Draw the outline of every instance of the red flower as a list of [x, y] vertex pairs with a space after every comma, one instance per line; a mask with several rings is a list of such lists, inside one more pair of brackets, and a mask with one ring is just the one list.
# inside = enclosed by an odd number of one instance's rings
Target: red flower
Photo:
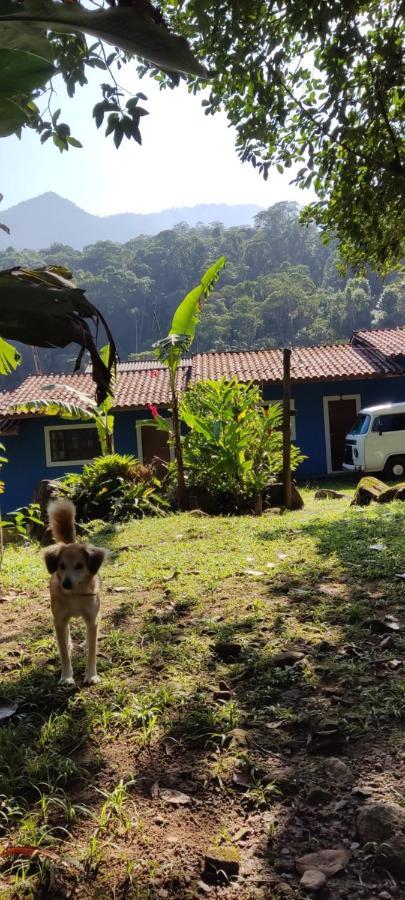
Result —
[[157, 377], [158, 374], [156, 370], [151, 370], [150, 373], [150, 377]]
[[148, 403], [147, 405], [151, 414], [154, 420], [155, 419], [159, 416], [158, 410], [155, 404], [151, 403]]

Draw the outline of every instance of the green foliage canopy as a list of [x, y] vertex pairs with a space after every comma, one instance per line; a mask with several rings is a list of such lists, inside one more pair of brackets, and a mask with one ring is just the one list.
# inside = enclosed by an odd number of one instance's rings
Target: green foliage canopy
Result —
[[[227, 257], [227, 262], [204, 310], [202, 327], [197, 329], [193, 350], [200, 351], [267, 347], [332, 342], [350, 338], [353, 330], [404, 325], [405, 318], [405, 281], [394, 272], [384, 280], [369, 271], [367, 277], [342, 276], [336, 267], [337, 257], [335, 244], [323, 245], [316, 225], [299, 225], [299, 208], [293, 203], [279, 203], [257, 215], [254, 226], [225, 228], [218, 222], [193, 229], [183, 225], [152, 236], [140, 236], [124, 244], [102, 241], [78, 251], [60, 244], [41, 252], [0, 250], [0, 268], [19, 264], [26, 268], [50, 265], [57, 259], [74, 272], [75, 280], [86, 289], [86, 294], [110, 323], [121, 359], [146, 353], [162, 334], [168, 335], [175, 310], [199, 272], [204, 272], [220, 254]], [[38, 354], [45, 372], [69, 371], [74, 365], [72, 347], [58, 352], [51, 348], [40, 350]], [[30, 357], [24, 351], [22, 363], [14, 380], [29, 373]]]
[[[162, 7], [172, 27], [198, 45], [210, 70], [210, 95], [203, 102], [209, 115], [224, 107], [237, 133], [237, 149], [242, 160], [248, 160], [267, 177], [270, 167], [294, 171], [294, 181], [302, 188], [313, 187], [318, 199], [306, 209], [306, 219], [318, 222], [327, 233], [337, 235], [343, 257], [354, 266], [370, 265], [383, 273], [403, 255], [405, 164], [401, 139], [404, 121], [403, 88], [403, 8], [401, 0], [335, 0], [328, 2], [292, 0], [238, 0], [222, 0], [214, 4], [191, 0], [180, 4], [175, 0], [163, 0]], [[204, 87], [202, 81], [193, 83], [195, 91]]]

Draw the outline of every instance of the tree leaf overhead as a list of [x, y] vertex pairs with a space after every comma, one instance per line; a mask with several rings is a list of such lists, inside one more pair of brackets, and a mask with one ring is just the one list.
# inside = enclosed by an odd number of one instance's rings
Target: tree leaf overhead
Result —
[[0, 25], [8, 23], [9, 31], [13, 41], [13, 30], [23, 32], [28, 27], [29, 40], [35, 47], [35, 41], [32, 36], [33, 27], [38, 26], [59, 33], [78, 33], [91, 35], [116, 47], [125, 52], [137, 55], [159, 68], [170, 71], [186, 73], [195, 76], [205, 77], [207, 72], [194, 55], [186, 39], [171, 32], [161, 24], [157, 24], [146, 11], [134, 6], [120, 6], [103, 9], [89, 10], [77, 3], [58, 4], [49, 0], [26, 0], [23, 4], [7, 0], [6, 12], [4, 14], [0, 5]]
[[[307, 219], [320, 223], [326, 236], [337, 235], [345, 261], [359, 268], [368, 264], [383, 274], [404, 255], [405, 211], [405, 189], [403, 72], [404, 38], [402, 0], [332, 0], [328, 2], [293, 0], [224, 0], [209, 5], [198, 0], [162, 0], [162, 9], [171, 27], [198, 45], [210, 71], [209, 95], [201, 101], [208, 116], [223, 108], [236, 132], [236, 147], [241, 160], [250, 162], [266, 179], [272, 170], [285, 171], [301, 189], [311, 188], [317, 197], [307, 210]], [[201, 89], [202, 83], [196, 82], [195, 90]]]
[[[67, 269], [49, 266], [31, 270], [19, 267], [0, 272], [0, 333], [6, 337], [39, 347], [56, 347], [63, 348], [72, 343], [78, 343], [81, 349], [76, 364], [77, 369], [86, 350], [90, 353], [92, 365], [92, 378], [96, 382], [97, 402], [103, 402], [110, 388], [112, 370], [116, 360], [116, 350], [114, 341], [105, 319], [99, 311], [87, 298], [84, 291], [75, 286]], [[109, 345], [109, 358], [107, 366], [100, 357], [89, 322], [93, 323], [96, 333], [100, 325], [104, 326]]]
[[28, 92], [43, 85], [56, 71], [54, 66], [47, 60], [39, 56], [24, 50], [6, 49], [0, 47], [0, 98], [9, 97], [20, 92]]

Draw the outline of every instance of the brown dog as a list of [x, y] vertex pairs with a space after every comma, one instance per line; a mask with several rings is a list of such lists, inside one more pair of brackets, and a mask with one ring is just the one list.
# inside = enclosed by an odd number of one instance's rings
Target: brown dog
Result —
[[71, 662], [71, 646], [69, 622], [72, 617], [83, 617], [87, 628], [87, 648], [88, 656], [84, 682], [89, 685], [99, 681], [96, 670], [97, 639], [100, 605], [98, 572], [105, 558], [106, 551], [102, 548], [76, 542], [75, 517], [75, 507], [69, 500], [59, 500], [51, 503], [48, 508], [48, 516], [53, 538], [57, 543], [44, 550], [44, 560], [51, 577], [50, 585], [51, 605], [62, 668], [60, 683], [70, 685], [75, 684]]

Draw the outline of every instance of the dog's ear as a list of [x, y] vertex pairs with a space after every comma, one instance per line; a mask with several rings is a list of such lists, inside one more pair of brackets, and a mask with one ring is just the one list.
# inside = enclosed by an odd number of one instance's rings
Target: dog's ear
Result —
[[59, 544], [56, 544], [49, 547], [43, 553], [45, 564], [49, 573], [54, 574], [58, 567], [59, 559], [61, 551], [61, 548]]
[[86, 545], [85, 549], [85, 553], [88, 567], [91, 573], [96, 574], [99, 570], [101, 566], [105, 559], [107, 552], [104, 548], [98, 547], [91, 545]]

